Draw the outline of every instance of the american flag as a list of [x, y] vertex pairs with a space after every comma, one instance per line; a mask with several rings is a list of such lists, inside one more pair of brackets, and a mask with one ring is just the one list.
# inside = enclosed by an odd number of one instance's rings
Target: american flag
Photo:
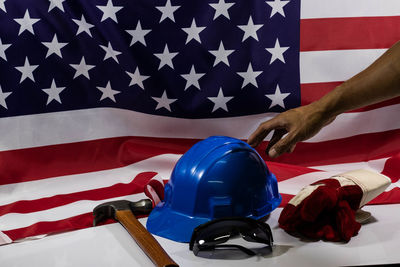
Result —
[[[190, 0], [0, 0], [0, 174], [0, 245], [92, 226], [92, 210], [97, 204], [114, 199], [138, 200], [144, 198], [143, 187], [151, 178], [167, 180], [178, 158], [196, 142], [211, 135], [224, 135], [246, 139], [258, 124], [285, 110], [309, 103], [368, 66], [400, 38], [400, 3], [395, 0], [336, 0]], [[393, 183], [373, 204], [400, 203], [398, 178], [400, 173], [400, 122], [397, 118], [400, 113], [400, 102], [399, 98], [343, 114], [313, 138], [297, 145], [295, 152], [272, 161], [265, 157], [268, 167], [277, 177], [284, 204], [305, 185], [344, 171], [361, 168], [369, 168], [389, 176]], [[258, 148], [263, 156], [267, 141]]]

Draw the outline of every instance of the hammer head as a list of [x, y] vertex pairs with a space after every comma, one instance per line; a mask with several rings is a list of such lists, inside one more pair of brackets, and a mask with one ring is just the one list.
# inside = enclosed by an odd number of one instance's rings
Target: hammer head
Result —
[[149, 214], [152, 209], [152, 201], [148, 199], [143, 199], [136, 202], [132, 202], [127, 200], [122, 200], [112, 201], [101, 204], [97, 206], [93, 209], [93, 213], [94, 217], [93, 226], [96, 226], [100, 222], [112, 217], [114, 220], [116, 211], [123, 210], [130, 210], [134, 214]]

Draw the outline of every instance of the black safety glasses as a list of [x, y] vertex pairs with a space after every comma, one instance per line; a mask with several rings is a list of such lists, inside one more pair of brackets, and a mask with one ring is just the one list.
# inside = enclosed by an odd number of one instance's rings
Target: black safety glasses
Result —
[[212, 250], [220, 248], [236, 248], [252, 256], [257, 254], [249, 249], [239, 245], [229, 244], [222, 244], [229, 240], [232, 237], [240, 235], [245, 241], [267, 244], [272, 250], [273, 238], [271, 230], [268, 224], [254, 219], [243, 217], [228, 217], [226, 218], [216, 219], [201, 225], [195, 228], [192, 234], [191, 240], [188, 248], [196, 255], [201, 251]]

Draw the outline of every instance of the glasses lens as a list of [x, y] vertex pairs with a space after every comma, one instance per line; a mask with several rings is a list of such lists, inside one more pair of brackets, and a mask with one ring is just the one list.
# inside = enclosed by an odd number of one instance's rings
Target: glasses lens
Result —
[[222, 245], [219, 245], [226, 242], [232, 237], [239, 234], [247, 241], [267, 244], [272, 248], [272, 234], [268, 224], [256, 221], [255, 219], [241, 218], [229, 218], [217, 219], [199, 226], [194, 230], [190, 244], [190, 249], [193, 249], [195, 256], [201, 250], [211, 250]]
[[235, 228], [225, 222], [221, 222], [221, 223], [210, 225], [209, 227], [205, 228], [201, 231], [198, 232], [198, 234], [196, 238], [196, 243], [197, 243], [201, 246], [213, 246], [219, 244], [224, 243], [229, 240], [230, 237], [235, 235], [238, 234], [238, 233]]
[[253, 242], [262, 243], [272, 246], [272, 242], [271, 237], [268, 233], [258, 228], [253, 230], [249, 232], [242, 232], [242, 236], [246, 241]]
[[268, 245], [272, 248], [273, 240], [272, 233], [270, 228], [268, 224], [262, 222], [256, 221], [252, 222], [258, 225], [253, 225], [253, 227], [249, 230], [251, 231], [243, 231], [241, 232], [243, 239], [250, 242], [254, 242], [263, 243]]

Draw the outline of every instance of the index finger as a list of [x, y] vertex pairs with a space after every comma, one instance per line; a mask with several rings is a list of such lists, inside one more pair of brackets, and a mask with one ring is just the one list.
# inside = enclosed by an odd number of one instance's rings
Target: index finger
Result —
[[255, 147], [259, 145], [271, 131], [278, 128], [282, 128], [282, 124], [280, 120], [275, 117], [271, 119], [260, 124], [256, 130], [251, 134], [247, 141], [250, 146]]

